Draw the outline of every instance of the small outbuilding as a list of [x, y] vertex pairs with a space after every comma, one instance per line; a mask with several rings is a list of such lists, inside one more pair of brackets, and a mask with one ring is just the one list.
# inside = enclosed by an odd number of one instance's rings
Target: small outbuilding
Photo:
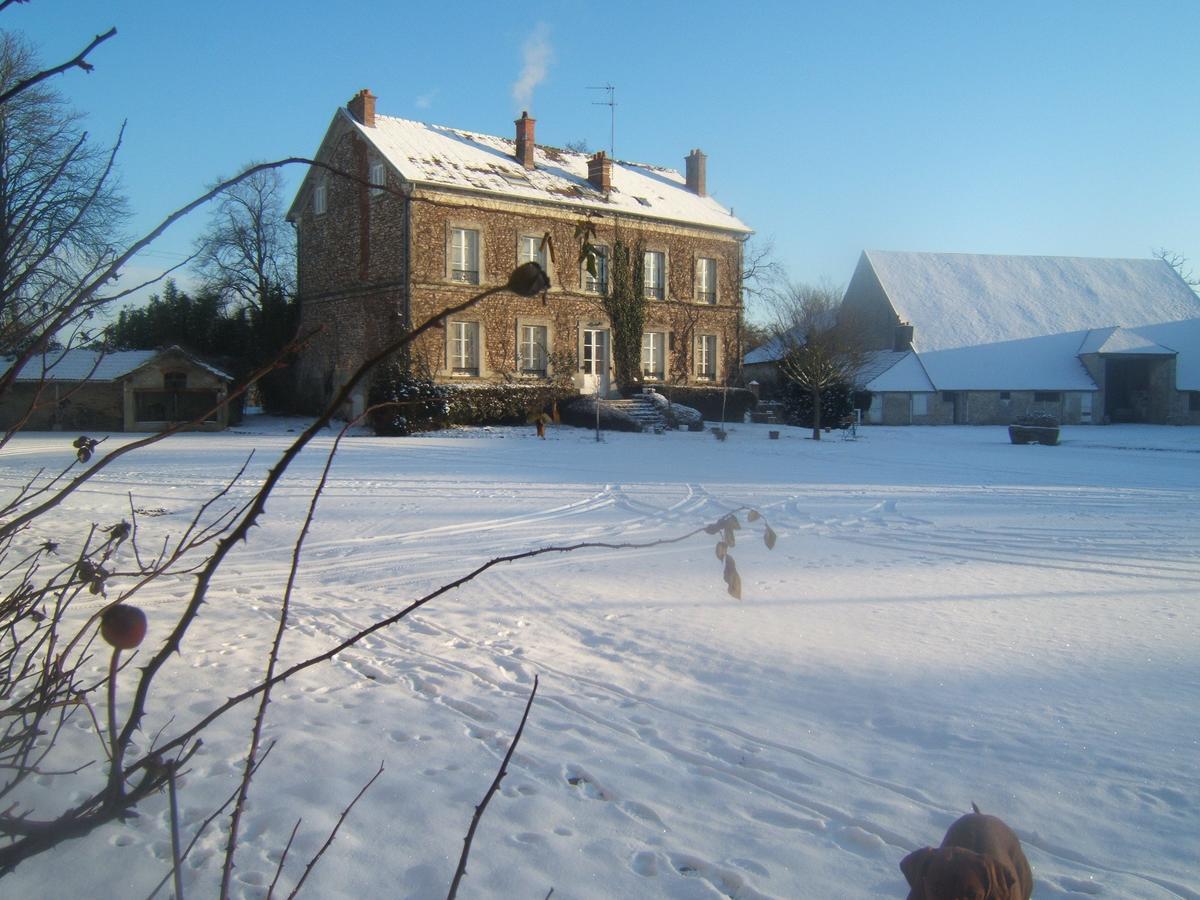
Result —
[[[199, 419], [196, 430], [222, 430], [229, 425], [226, 400], [233, 377], [176, 346], [167, 349], [106, 352], [80, 349], [51, 351], [28, 362], [0, 402], [0, 427], [39, 430], [75, 430], [153, 432], [176, 424]], [[2, 363], [9, 367], [14, 361], [10, 358]]]

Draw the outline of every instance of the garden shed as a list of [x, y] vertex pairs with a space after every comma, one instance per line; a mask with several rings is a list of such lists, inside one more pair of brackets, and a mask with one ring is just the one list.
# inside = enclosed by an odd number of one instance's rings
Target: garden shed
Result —
[[227, 397], [232, 376], [175, 346], [163, 350], [103, 351], [79, 349], [51, 351], [28, 362], [0, 402], [0, 425], [7, 429], [14, 427], [36, 430], [80, 430], [154, 432], [177, 423], [203, 418], [197, 430], [222, 430], [228, 426], [228, 408], [221, 403]]

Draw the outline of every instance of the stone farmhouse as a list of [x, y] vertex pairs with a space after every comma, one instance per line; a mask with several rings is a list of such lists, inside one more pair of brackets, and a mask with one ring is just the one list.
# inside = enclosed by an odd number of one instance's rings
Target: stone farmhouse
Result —
[[[222, 430], [228, 425], [228, 408], [223, 404], [214, 410], [226, 397], [233, 377], [176, 347], [160, 350], [105, 352], [82, 349], [51, 351], [28, 362], [0, 403], [0, 426], [47, 430], [85, 430], [151, 432], [210, 413], [196, 430]], [[12, 360], [0, 360], [1, 367]]]
[[[297, 363], [300, 397], [309, 407], [329, 398], [363, 359], [409, 329], [487, 288], [504, 284], [517, 264], [536, 259], [548, 272], [552, 287], [544, 297], [524, 298], [505, 292], [442, 322], [415, 341], [409, 361], [417, 373], [462, 386], [502, 383], [571, 385], [583, 393], [612, 392], [610, 328], [599, 299], [607, 287], [607, 253], [615, 240], [644, 241], [647, 308], [642, 357], [643, 382], [721, 382], [737, 371], [740, 357], [742, 247], [751, 230], [707, 193], [705, 155], [696, 149], [686, 157], [686, 173], [536, 144], [534, 119], [523, 113], [509, 139], [376, 114], [376, 97], [365, 89], [335, 113], [315, 158], [333, 170], [311, 167], [287, 215], [297, 229], [298, 277], [302, 332], [322, 329]], [[592, 220], [601, 255], [595, 276], [578, 263], [577, 225]], [[366, 388], [352, 398], [352, 416], [364, 408]]]
[[[1007, 424], [1026, 412], [1049, 412], [1065, 424], [1121, 422], [1200, 424], [1200, 300], [1172, 267], [1160, 259], [1106, 259], [871, 251], [864, 251], [844, 295], [840, 315], [861, 332], [872, 357], [859, 374], [856, 388], [871, 394], [865, 421], [884, 424]], [[766, 373], [773, 364], [773, 344], [746, 356], [746, 374]]]

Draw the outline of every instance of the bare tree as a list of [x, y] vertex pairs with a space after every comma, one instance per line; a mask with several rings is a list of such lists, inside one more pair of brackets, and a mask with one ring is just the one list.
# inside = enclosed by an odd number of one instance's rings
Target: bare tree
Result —
[[778, 343], [780, 376], [810, 395], [812, 406], [812, 438], [820, 441], [822, 395], [837, 385], [851, 386], [866, 360], [868, 352], [855, 324], [840, 314], [841, 291], [829, 285], [811, 285], [790, 283], [775, 291], [772, 301], [775, 313], [773, 336]]
[[294, 234], [284, 220], [283, 181], [277, 169], [264, 169], [226, 190], [211, 214], [207, 228], [197, 241], [194, 268], [201, 277], [206, 288], [229, 302], [263, 308], [272, 291], [278, 289], [288, 296], [294, 292], [295, 250]]
[[1154, 257], [1164, 261], [1173, 268], [1184, 282], [1195, 291], [1200, 292], [1200, 280], [1188, 266], [1188, 259], [1183, 255], [1165, 248], [1159, 248], [1153, 251]]
[[741, 270], [741, 287], [744, 306], [748, 306], [751, 300], [759, 300], [770, 295], [773, 289], [783, 278], [783, 270], [775, 256], [774, 242], [770, 239], [751, 238], [743, 246]]
[[73, 304], [74, 288], [112, 262], [126, 206], [117, 191], [111, 162], [117, 148], [101, 149], [90, 142], [77, 114], [71, 113], [58, 93], [38, 80], [38, 68], [30, 45], [16, 33], [0, 32], [0, 90], [10, 98], [0, 105], [0, 270], [0, 352], [15, 352], [56, 338], [70, 345], [93, 308], [86, 303], [63, 315]]

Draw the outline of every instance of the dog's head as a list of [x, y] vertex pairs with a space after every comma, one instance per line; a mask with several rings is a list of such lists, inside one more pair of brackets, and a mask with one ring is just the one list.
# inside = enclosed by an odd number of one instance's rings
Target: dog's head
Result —
[[1016, 873], [1010, 865], [992, 856], [957, 847], [927, 848], [914, 851], [900, 861], [900, 867], [911, 888], [907, 900], [1021, 900]]

